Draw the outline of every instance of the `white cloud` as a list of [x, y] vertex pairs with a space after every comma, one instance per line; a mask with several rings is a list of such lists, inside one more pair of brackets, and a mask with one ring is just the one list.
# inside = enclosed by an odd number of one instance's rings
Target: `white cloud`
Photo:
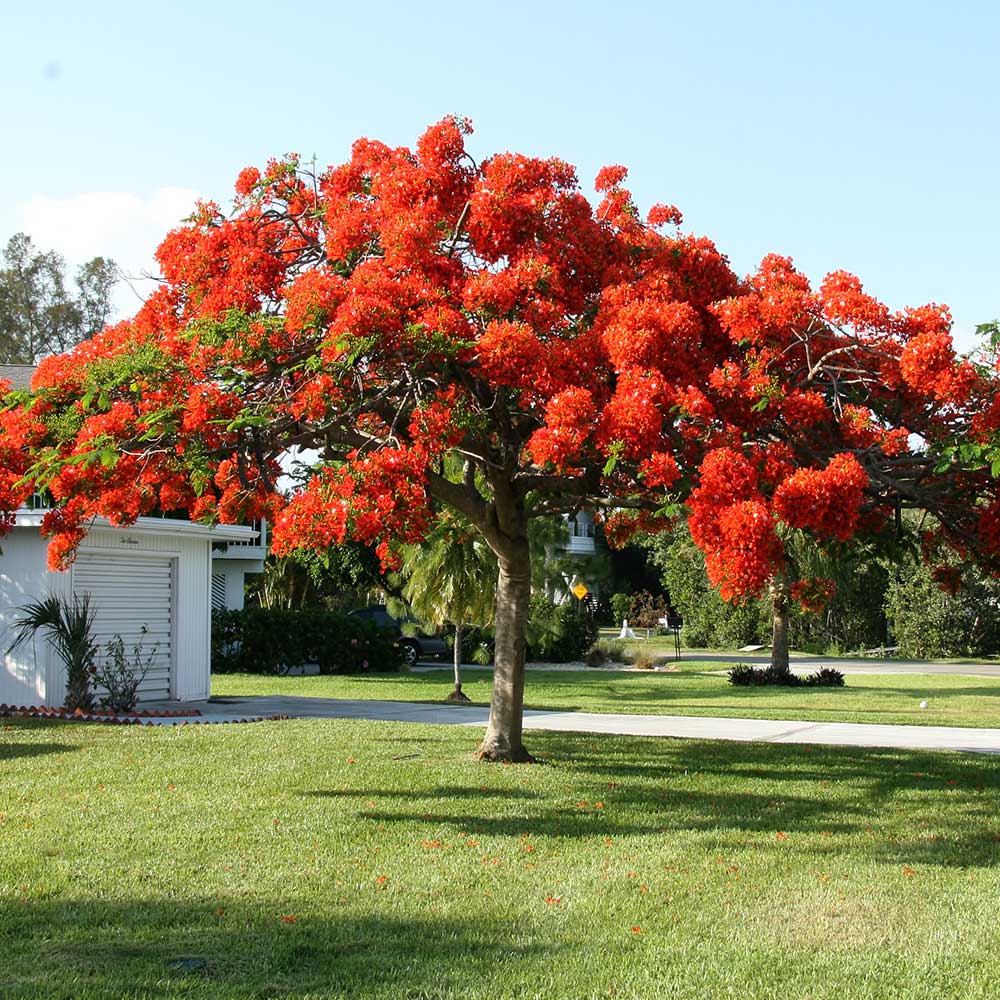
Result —
[[[165, 234], [191, 213], [199, 193], [191, 189], [176, 187], [162, 187], [143, 197], [132, 192], [110, 191], [85, 192], [67, 197], [32, 196], [20, 209], [17, 229], [29, 234], [40, 249], [57, 251], [66, 258], [71, 271], [79, 264], [96, 256], [113, 258], [124, 273], [135, 278], [147, 273], [157, 273], [153, 253]], [[128, 315], [135, 311], [140, 299], [153, 290], [153, 282], [139, 280], [132, 283], [133, 288], [123, 281], [114, 300], [119, 315]]]

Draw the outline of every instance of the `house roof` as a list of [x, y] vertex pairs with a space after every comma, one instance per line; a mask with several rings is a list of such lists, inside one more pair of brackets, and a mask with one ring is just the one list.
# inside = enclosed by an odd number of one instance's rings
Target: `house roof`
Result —
[[[240, 541], [251, 542], [258, 537], [258, 531], [250, 526], [221, 524], [211, 526], [179, 519], [152, 517], [139, 517], [131, 526], [119, 527], [111, 524], [105, 517], [95, 517], [90, 523], [89, 530], [101, 530], [110, 529], [126, 534], [191, 536], [207, 538], [212, 541]], [[14, 526], [18, 528], [40, 528], [46, 510], [30, 511], [22, 508], [16, 513]]]
[[31, 379], [35, 371], [35, 365], [19, 364], [0, 364], [0, 378], [5, 379], [11, 382], [14, 389], [25, 389], [30, 388]]

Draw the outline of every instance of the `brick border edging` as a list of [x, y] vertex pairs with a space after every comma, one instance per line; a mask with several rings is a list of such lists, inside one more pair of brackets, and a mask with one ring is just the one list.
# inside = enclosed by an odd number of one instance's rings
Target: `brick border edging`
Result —
[[71, 710], [46, 706], [20, 706], [0, 704], [0, 718], [40, 719], [54, 721], [70, 721], [124, 725], [141, 725], [152, 726], [160, 724], [189, 725], [240, 723], [287, 720], [292, 716], [281, 714], [224, 719], [205, 715], [197, 708], [190, 711], [176, 710], [153, 711], [145, 710], [136, 713], [120, 714], [98, 709], [87, 712], [80, 709]]

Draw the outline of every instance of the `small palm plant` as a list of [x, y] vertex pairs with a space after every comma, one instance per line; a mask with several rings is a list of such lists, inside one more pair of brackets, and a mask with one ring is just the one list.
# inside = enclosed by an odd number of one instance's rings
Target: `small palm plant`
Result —
[[436, 625], [452, 623], [455, 627], [454, 662], [454, 688], [446, 700], [454, 702], [469, 702], [462, 690], [461, 655], [463, 630], [468, 624], [487, 625], [493, 620], [497, 573], [496, 557], [460, 514], [444, 514], [422, 545], [405, 546], [402, 575], [405, 580], [402, 593], [418, 617]]
[[21, 615], [12, 623], [17, 630], [7, 652], [10, 653], [40, 631], [44, 632], [49, 643], [66, 667], [66, 691], [65, 708], [87, 710], [93, 707], [93, 694], [91, 688], [91, 679], [96, 670], [95, 662], [98, 646], [92, 635], [96, 613], [90, 602], [90, 595], [74, 595], [71, 603], [53, 595], [41, 600], [34, 601], [19, 610]]

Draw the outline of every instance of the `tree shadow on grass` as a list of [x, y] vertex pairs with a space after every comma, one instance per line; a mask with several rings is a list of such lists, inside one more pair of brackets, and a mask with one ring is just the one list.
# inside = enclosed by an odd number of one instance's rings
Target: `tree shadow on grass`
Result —
[[12, 759], [33, 757], [56, 753], [78, 751], [80, 747], [57, 743], [36, 744], [24, 743], [6, 743], [0, 742], [0, 762]]
[[[420, 1000], [468, 995], [483, 980], [496, 980], [499, 967], [527, 959], [554, 960], [560, 945], [526, 943], [509, 921], [477, 919], [474, 923], [440, 916], [413, 918], [346, 913], [330, 902], [318, 913], [316, 901], [212, 897], [186, 901], [78, 899], [25, 902], [0, 901], [0, 940], [5, 941], [5, 958], [0, 973], [0, 995], [9, 1000], [45, 997], [72, 997], [76, 1000], [147, 996], [290, 998], [309, 995], [333, 998], [377, 997]], [[386, 910], [394, 908], [389, 891], [384, 894]]]
[[[106, 723], [99, 723], [85, 722], [74, 719], [30, 718], [15, 716], [0, 717], [0, 733], [7, 732], [15, 732], [19, 730], [28, 731], [40, 731], [54, 729], [61, 729], [65, 731], [71, 731], [66, 727], [84, 727], [88, 728], [107, 725]], [[4, 738], [0, 734], [0, 739]]]
[[363, 789], [339, 789], [302, 791], [301, 795], [309, 797], [326, 798], [359, 798], [367, 801], [374, 797], [394, 799], [416, 799], [422, 801], [435, 798], [444, 799], [487, 799], [496, 798], [504, 800], [534, 800], [539, 798], [539, 794], [516, 789], [457, 787], [438, 787], [418, 792], [410, 792], [395, 790]]
[[[470, 833], [516, 838], [525, 834], [562, 840], [690, 833], [761, 850], [805, 850], [820, 857], [848, 850], [885, 862], [960, 867], [993, 867], [1000, 864], [1000, 775], [990, 759], [952, 753], [897, 750], [716, 742], [533, 732], [531, 749], [555, 760], [551, 775], [564, 766], [571, 781], [525, 793], [503, 787], [456, 789], [439, 787], [431, 791], [341, 790], [333, 794], [347, 805], [356, 796], [358, 823], [428, 825], [428, 834], [451, 827], [455, 836]], [[469, 808], [476, 799], [484, 802], [481, 809]]]

